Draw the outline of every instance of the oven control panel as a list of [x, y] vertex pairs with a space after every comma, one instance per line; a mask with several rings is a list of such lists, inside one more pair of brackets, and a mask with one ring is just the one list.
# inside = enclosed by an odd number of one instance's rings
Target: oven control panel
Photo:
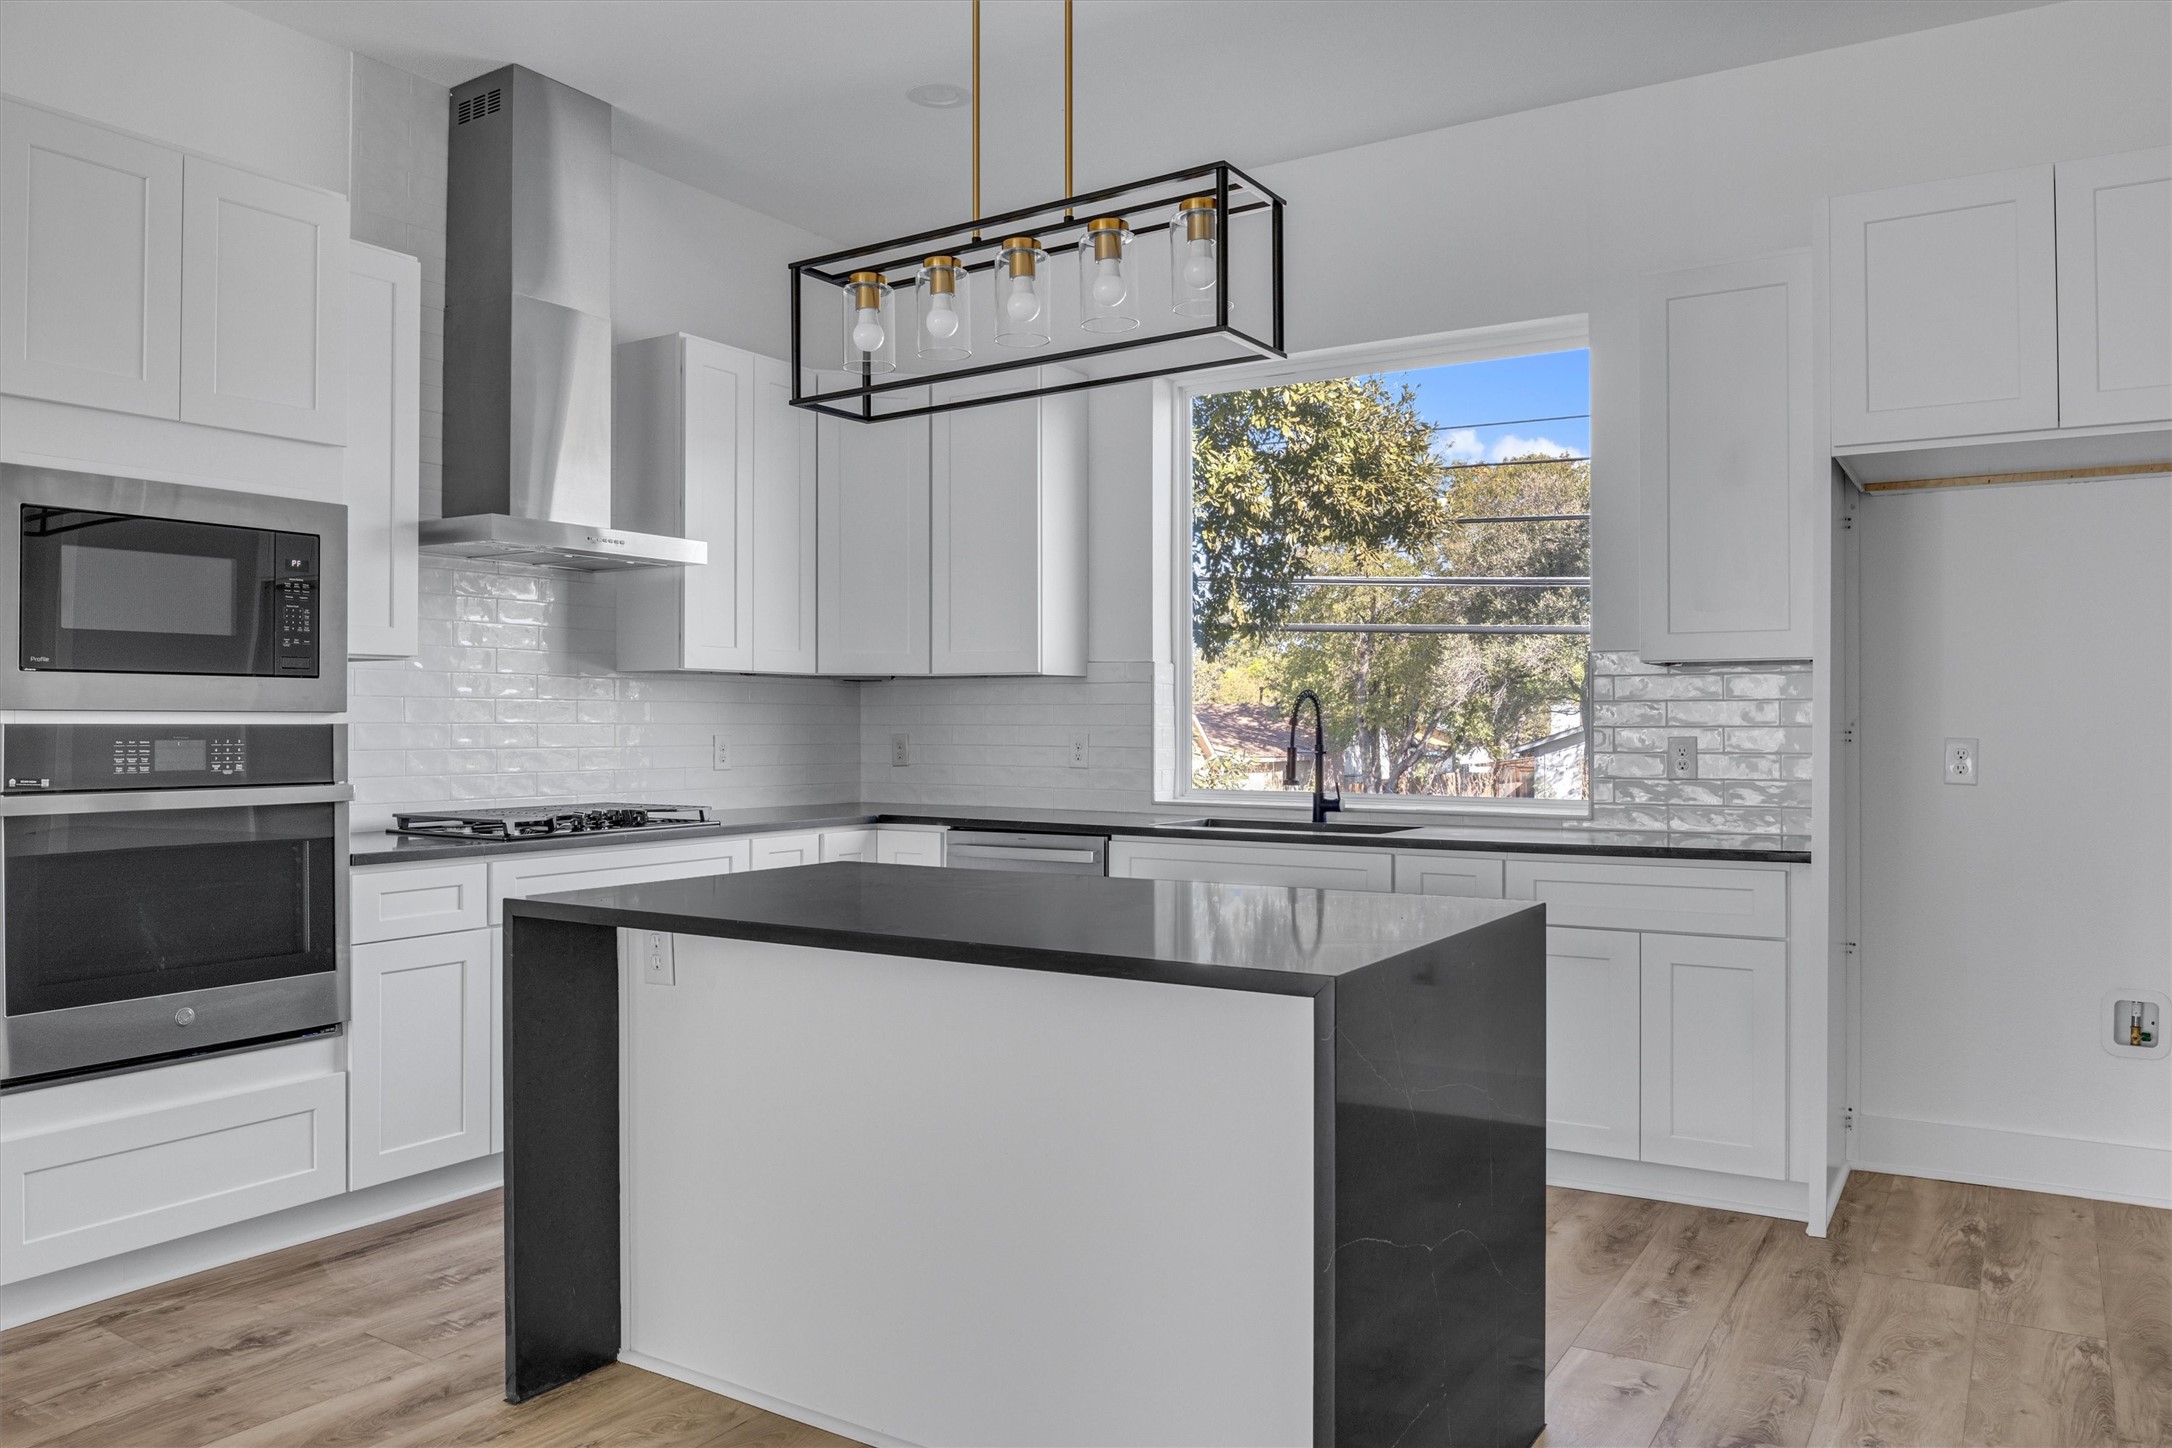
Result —
[[209, 725], [127, 724], [11, 724], [0, 730], [0, 760], [7, 795], [116, 790], [191, 789], [335, 782], [337, 778], [337, 725]]

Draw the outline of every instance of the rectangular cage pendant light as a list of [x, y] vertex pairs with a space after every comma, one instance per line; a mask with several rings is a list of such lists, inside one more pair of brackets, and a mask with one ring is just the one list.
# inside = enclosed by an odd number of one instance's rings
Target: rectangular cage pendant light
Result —
[[791, 264], [793, 405], [857, 422], [912, 417], [1284, 355], [1282, 199], [1225, 161]]

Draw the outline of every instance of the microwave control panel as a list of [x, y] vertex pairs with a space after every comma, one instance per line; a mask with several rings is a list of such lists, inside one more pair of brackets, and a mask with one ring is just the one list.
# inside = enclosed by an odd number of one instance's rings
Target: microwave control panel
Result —
[[7, 725], [0, 733], [0, 768], [4, 768], [7, 795], [119, 790], [192, 789], [336, 782], [337, 725], [139, 724], [125, 725], [49, 724]]

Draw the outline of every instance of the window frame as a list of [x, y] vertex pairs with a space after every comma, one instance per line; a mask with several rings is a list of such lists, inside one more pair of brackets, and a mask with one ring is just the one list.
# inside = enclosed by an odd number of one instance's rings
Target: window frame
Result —
[[[1191, 402], [1197, 395], [1482, 361], [1538, 353], [1590, 348], [1589, 316], [1579, 314], [1398, 340], [1309, 351], [1283, 359], [1244, 364], [1157, 383], [1157, 409], [1166, 421], [1156, 472], [1166, 482], [1165, 513], [1167, 548], [1159, 585], [1164, 591], [1170, 684], [1168, 711], [1156, 733], [1163, 746], [1156, 770], [1155, 803], [1309, 812], [1309, 792], [1206, 789], [1192, 784], [1190, 723], [1193, 707], [1192, 477]], [[1367, 812], [1518, 818], [1549, 823], [1592, 819], [1592, 801], [1370, 794], [1346, 796], [1346, 807]], [[1589, 665], [1583, 702], [1586, 760], [1593, 756]]]

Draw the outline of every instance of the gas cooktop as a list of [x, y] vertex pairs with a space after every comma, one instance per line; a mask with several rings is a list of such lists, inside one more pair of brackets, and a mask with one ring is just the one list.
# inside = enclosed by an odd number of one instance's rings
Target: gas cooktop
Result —
[[689, 805], [653, 805], [607, 802], [548, 807], [544, 806], [407, 813], [397, 814], [391, 833], [454, 839], [507, 840], [586, 834], [616, 834], [657, 832], [698, 826], [710, 822], [706, 807]]

